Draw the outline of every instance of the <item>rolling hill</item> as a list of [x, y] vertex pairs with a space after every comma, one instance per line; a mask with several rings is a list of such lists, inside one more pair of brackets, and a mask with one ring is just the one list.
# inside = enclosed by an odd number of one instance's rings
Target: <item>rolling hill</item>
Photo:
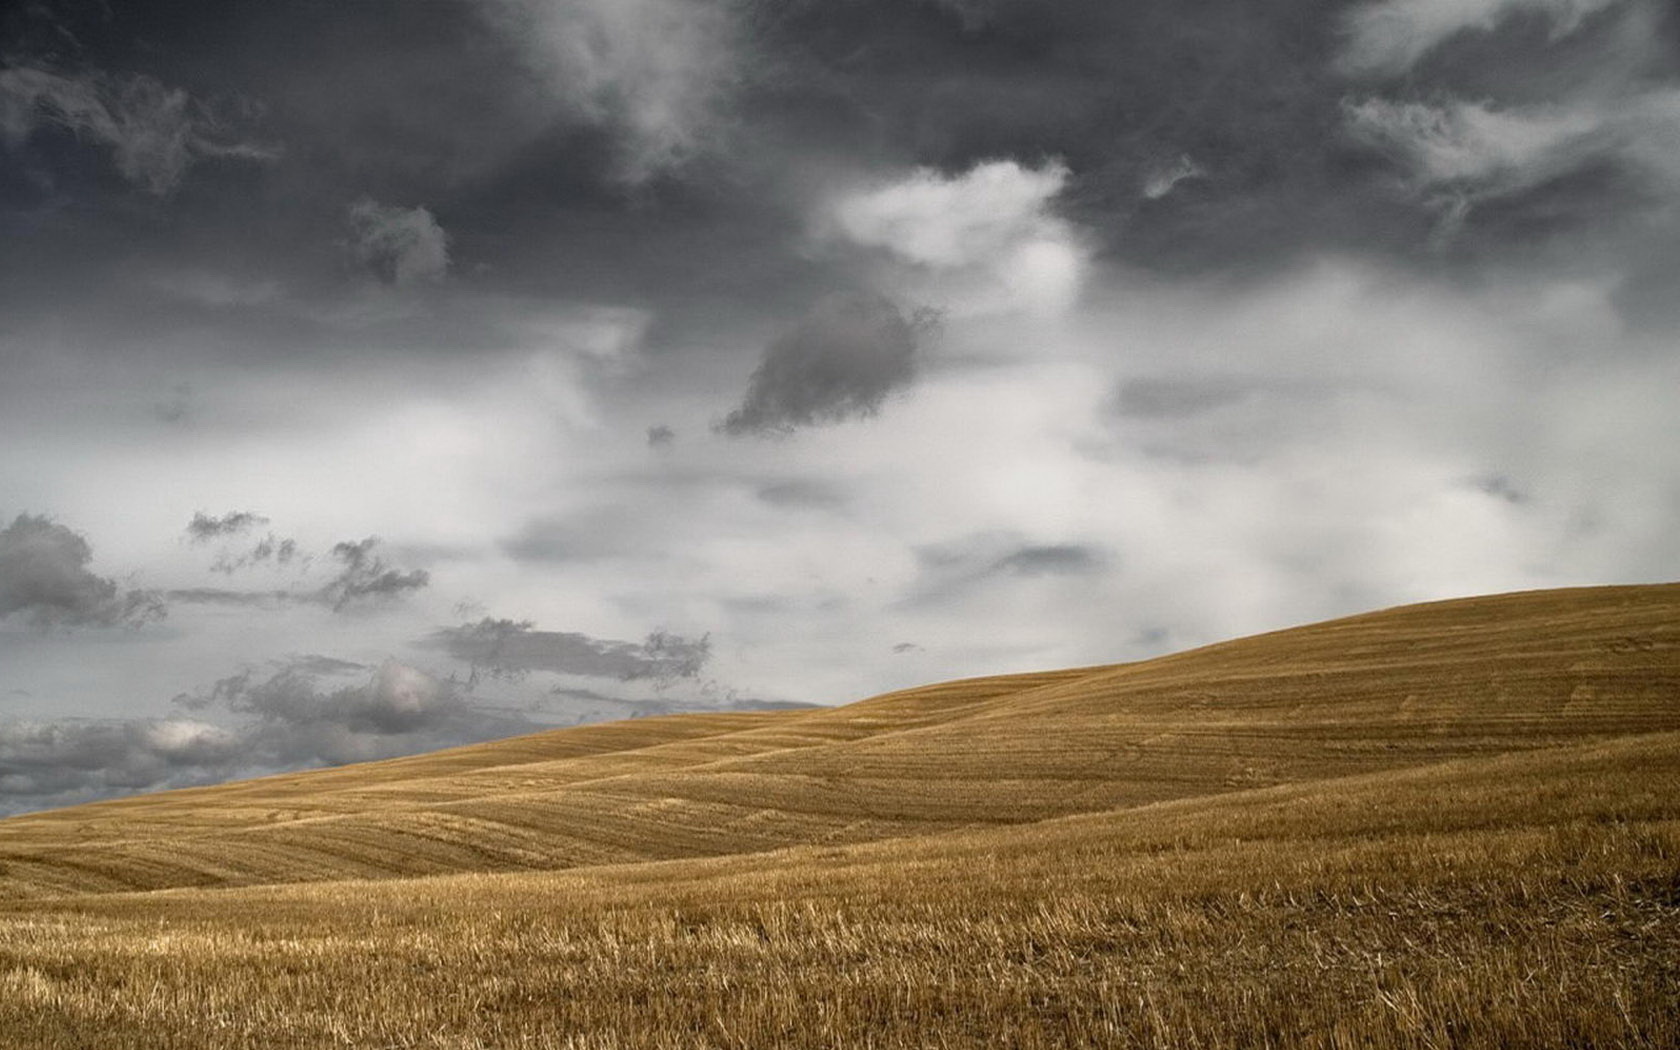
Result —
[[1291, 1046], [1680, 1046], [1680, 584], [1535, 592], [1410, 606], [1247, 638], [1145, 662], [941, 683], [834, 708], [676, 716], [569, 729], [395, 760], [110, 801], [0, 821], [0, 1028], [16, 1046], [227, 1047]]
[[568, 867], [764, 851], [793, 845], [847, 843], [1049, 818], [1634, 734], [1680, 730], [1680, 585], [1539, 592], [1412, 606], [1258, 636], [1140, 663], [960, 681], [897, 692], [837, 708], [675, 716], [559, 730], [408, 758], [134, 797], [0, 821], [0, 897]]

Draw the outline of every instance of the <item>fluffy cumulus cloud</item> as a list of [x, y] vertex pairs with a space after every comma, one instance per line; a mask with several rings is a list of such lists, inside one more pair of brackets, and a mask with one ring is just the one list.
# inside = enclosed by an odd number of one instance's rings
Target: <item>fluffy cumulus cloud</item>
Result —
[[938, 327], [938, 315], [922, 308], [907, 314], [891, 301], [877, 294], [846, 293], [826, 297], [795, 328], [772, 341], [750, 379], [744, 399], [719, 425], [723, 433], [733, 436], [787, 432], [797, 428], [875, 415], [890, 394], [910, 384], [916, 373], [918, 351]]
[[956, 313], [991, 313], [1017, 310], [1056, 315], [1069, 308], [1077, 296], [1087, 256], [1073, 227], [1054, 212], [1054, 199], [1067, 185], [1071, 174], [1065, 164], [1050, 161], [1035, 169], [1012, 160], [992, 160], [952, 177], [927, 168], [838, 198], [826, 215], [829, 236], [853, 245], [880, 250], [923, 276], [927, 292]]
[[405, 208], [362, 199], [348, 207], [348, 220], [352, 233], [350, 249], [356, 258], [384, 283], [400, 287], [443, 280], [449, 269], [449, 238], [430, 211], [423, 207]]
[[1468, 31], [1488, 31], [1520, 14], [1547, 18], [1554, 41], [1577, 30], [1585, 20], [1625, 0], [1379, 0], [1355, 6], [1344, 18], [1346, 39], [1341, 61], [1346, 70], [1362, 73], [1395, 74], [1404, 72], [1445, 41]]
[[175, 190], [192, 166], [207, 159], [272, 160], [279, 154], [275, 147], [241, 139], [229, 128], [229, 122], [179, 88], [171, 88], [144, 74], [121, 77], [92, 72], [69, 76], [27, 64], [0, 70], [0, 136], [14, 150], [42, 127], [58, 128], [109, 148], [118, 171], [130, 182], [159, 197]]
[[164, 616], [163, 600], [154, 592], [121, 588], [116, 581], [93, 573], [88, 567], [94, 555], [87, 539], [68, 527], [43, 516], [21, 514], [0, 532], [0, 619], [17, 616], [39, 627], [134, 626]]

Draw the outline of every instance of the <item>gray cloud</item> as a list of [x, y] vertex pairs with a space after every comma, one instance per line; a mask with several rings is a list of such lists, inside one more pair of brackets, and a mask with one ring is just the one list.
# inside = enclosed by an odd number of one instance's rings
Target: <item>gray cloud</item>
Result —
[[449, 238], [430, 211], [424, 207], [406, 208], [380, 204], [367, 198], [350, 205], [347, 218], [353, 235], [349, 247], [355, 257], [384, 283], [401, 287], [423, 282], [440, 282], [447, 274], [450, 262]]
[[226, 551], [219, 555], [212, 567], [212, 571], [228, 575], [249, 567], [268, 564], [283, 568], [288, 567], [301, 559], [306, 565], [311, 559], [307, 556], [302, 556], [297, 541], [287, 538], [280, 538], [271, 533], [261, 538], [247, 550], [237, 553]]
[[487, 618], [473, 624], [441, 629], [415, 643], [422, 648], [443, 652], [471, 666], [473, 677], [515, 677], [534, 671], [624, 680], [650, 679], [659, 682], [696, 678], [711, 656], [709, 637], [689, 638], [664, 632], [654, 632], [640, 643], [599, 639], [575, 632], [537, 631], [532, 622]]
[[909, 385], [916, 375], [918, 351], [938, 325], [937, 314], [921, 308], [907, 315], [888, 299], [874, 294], [838, 294], [822, 300], [794, 329], [771, 342], [752, 375], [742, 404], [725, 418], [718, 429], [731, 436], [774, 433], [877, 414], [888, 394]]
[[332, 557], [341, 563], [342, 569], [314, 597], [338, 612], [358, 603], [393, 599], [426, 587], [430, 581], [430, 574], [424, 570], [403, 571], [389, 566], [373, 549], [380, 543], [378, 537], [368, 537], [360, 541], [339, 542], [331, 550]]
[[201, 722], [181, 719], [142, 719], [134, 720], [68, 720], [50, 723], [0, 722], [0, 814], [67, 804], [138, 790], [209, 783], [232, 776], [243, 766], [243, 742], [235, 732]]
[[922, 546], [913, 551], [920, 570], [909, 594], [900, 604], [901, 609], [925, 608], [956, 600], [1012, 579], [1026, 581], [1060, 577], [1070, 578], [1091, 577], [1106, 570], [1112, 560], [1108, 552], [1098, 546], [1074, 543], [1039, 544], [1022, 542], [1019, 536], [1007, 534], [980, 534], [945, 543]]
[[206, 543], [213, 539], [244, 533], [257, 526], [267, 524], [269, 519], [250, 511], [231, 511], [219, 517], [200, 512], [195, 512], [185, 531], [193, 543]]
[[87, 568], [92, 559], [92, 547], [83, 536], [45, 516], [20, 515], [0, 533], [0, 620], [18, 614], [39, 627], [134, 626], [165, 616], [164, 600], [154, 591], [121, 589], [116, 581], [96, 575]]
[[[331, 558], [339, 564], [336, 573], [321, 586], [311, 589], [284, 588], [243, 590], [213, 587], [180, 588], [167, 592], [170, 600], [184, 603], [272, 608], [297, 603], [324, 605], [339, 613], [351, 608], [392, 601], [426, 588], [431, 576], [425, 569], [404, 570], [391, 566], [376, 550], [381, 541], [375, 536], [361, 540], [340, 542], [331, 549]], [[250, 566], [269, 563], [284, 567], [298, 561], [306, 567], [313, 561], [312, 556], [302, 553], [295, 541], [267, 535], [247, 551], [237, 555], [224, 552], [210, 568], [226, 575]]]
[[194, 587], [173, 589], [165, 593], [168, 601], [196, 605], [216, 605], [258, 608], [275, 608], [299, 600], [300, 596], [290, 591], [280, 589], [263, 591], [208, 587]]
[[670, 447], [675, 443], [676, 437], [675, 431], [670, 426], [661, 424], [649, 427], [646, 433], [646, 439], [649, 447], [657, 449]]
[[158, 420], [167, 424], [180, 425], [191, 422], [195, 407], [193, 389], [190, 383], [178, 382], [172, 386], [168, 397], [156, 403], [153, 407], [153, 411]]
[[466, 696], [457, 685], [389, 660], [360, 683], [332, 687], [321, 680], [369, 671], [365, 665], [319, 656], [303, 656], [260, 670], [252, 668], [220, 680], [204, 692], [176, 697], [177, 706], [193, 712], [219, 712], [231, 726], [182, 717], [117, 720], [68, 720], [48, 723], [0, 722], [0, 812], [42, 808], [137, 791], [202, 784], [267, 772], [373, 760], [512, 735], [541, 728], [520, 713], [489, 707]]
[[1025, 546], [998, 559], [992, 570], [1028, 576], [1055, 575], [1077, 575], [1094, 571], [1102, 566], [1104, 559], [1101, 552], [1093, 547], [1070, 544]]
[[[296, 541], [269, 533], [244, 550], [222, 549], [211, 567], [213, 571], [227, 575], [252, 566], [267, 564], [286, 567], [301, 559], [306, 564], [310, 559], [302, 553]], [[270, 522], [267, 518], [250, 511], [233, 511], [217, 517], [196, 511], [185, 531], [193, 544], [205, 544], [217, 539], [241, 535]]]
[[1255, 383], [1230, 377], [1178, 377], [1158, 376], [1127, 380], [1118, 389], [1113, 406], [1115, 411], [1123, 416], [1148, 419], [1175, 419], [1201, 414], [1242, 400], [1254, 390]]
[[69, 77], [28, 65], [0, 70], [0, 136], [15, 150], [40, 126], [58, 127], [111, 148], [118, 171], [129, 181], [155, 195], [164, 196], [176, 188], [193, 165], [207, 159], [273, 160], [279, 153], [274, 147], [238, 139], [225, 119], [179, 88], [169, 88], [146, 74], [118, 77], [92, 72]]
[[759, 499], [773, 506], [791, 508], [823, 508], [830, 509], [843, 506], [847, 500], [844, 491], [837, 486], [829, 483], [812, 479], [789, 479], [769, 482], [758, 487], [756, 494]]

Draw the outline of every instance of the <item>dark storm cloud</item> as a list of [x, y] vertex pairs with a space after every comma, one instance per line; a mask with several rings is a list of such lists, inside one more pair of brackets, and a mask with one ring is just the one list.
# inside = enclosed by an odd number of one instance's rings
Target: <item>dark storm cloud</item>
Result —
[[535, 630], [533, 622], [486, 618], [474, 624], [440, 629], [414, 643], [421, 648], [444, 652], [471, 666], [473, 676], [516, 677], [535, 671], [624, 680], [650, 679], [661, 682], [697, 676], [711, 656], [709, 638], [690, 638], [657, 631], [639, 643], [599, 639], [578, 633]]
[[776, 433], [876, 414], [889, 394], [910, 384], [916, 373], [918, 350], [938, 325], [937, 315], [923, 309], [907, 315], [888, 299], [874, 294], [841, 294], [824, 299], [791, 331], [771, 342], [751, 377], [743, 402], [725, 418], [718, 429], [731, 436]]
[[[698, 326], [762, 315], [857, 279], [846, 258], [814, 258], [802, 243], [827, 177], [930, 169], [953, 175], [984, 161], [1065, 159], [1070, 179], [1057, 209], [1109, 255], [1155, 270], [1252, 268], [1323, 247], [1414, 255], [1431, 250], [1428, 220], [1445, 207], [1432, 188], [1393, 190], [1413, 165], [1405, 148], [1350, 129], [1346, 102], [1428, 103], [1436, 84], [1420, 78], [1414, 96], [1389, 98], [1386, 82], [1355, 78], [1338, 61], [1349, 46], [1345, 2], [1302, 0], [1266, 5], [1216, 0], [1190, 19], [1170, 0], [1023, 2], [861, 0], [764, 6], [594, 0], [277, 5], [186, 1], [180, 4], [50, 5], [3, 17], [16, 45], [13, 108], [31, 115], [30, 150], [48, 153], [75, 145], [41, 98], [69, 96], [70, 69], [112, 68], [92, 97], [143, 75], [179, 110], [158, 156], [198, 164], [197, 145], [257, 142], [231, 103], [215, 111], [199, 98], [247, 99], [262, 109], [262, 137], [288, 145], [272, 163], [238, 166], [243, 182], [202, 164], [167, 204], [168, 222], [142, 221], [82, 181], [47, 190], [19, 181], [0, 198], [31, 202], [0, 218], [31, 264], [10, 274], [20, 308], [69, 297], [68, 287], [110, 289], [78, 300], [79, 341], [117, 343], [111, 332], [152, 331], [162, 344], [188, 324], [227, 355], [466, 352], [497, 344], [505, 310], [485, 299], [381, 320], [345, 307], [346, 258], [393, 283], [451, 286], [651, 305], [659, 315], [650, 341], [664, 349]], [[123, 291], [123, 279], [206, 257], [255, 288], [278, 282], [276, 300], [215, 305]], [[790, 424], [828, 402], [767, 394], [739, 405], [734, 433]], [[1556, 205], [1519, 191], [1499, 198], [1515, 214], [1470, 227], [1464, 239], [1516, 237]], [[1636, 186], [1596, 185], [1595, 207], [1619, 212]], [[1477, 36], [1502, 36], [1520, 19], [1489, 16], [1474, 3]], [[1584, 21], [1562, 44], [1588, 40], [1621, 6]], [[114, 115], [100, 127], [152, 126]], [[116, 156], [117, 148], [87, 131], [87, 142]], [[854, 403], [879, 406], [866, 382]]]
[[159, 197], [175, 190], [192, 166], [209, 159], [272, 160], [279, 154], [275, 147], [241, 139], [228, 120], [180, 89], [168, 87], [147, 75], [111, 76], [95, 70], [66, 76], [42, 68], [22, 65], [0, 70], [0, 138], [11, 153], [23, 151], [36, 131], [48, 127], [109, 148], [116, 168], [126, 180]]
[[185, 531], [193, 543], [205, 543], [217, 538], [244, 533], [257, 526], [267, 524], [269, 519], [253, 512], [245, 511], [231, 511], [219, 517], [200, 512], [195, 512]]
[[87, 568], [93, 557], [91, 546], [83, 536], [45, 516], [20, 515], [0, 533], [0, 620], [16, 615], [39, 627], [134, 626], [165, 616], [164, 600], [155, 592], [120, 588], [116, 581], [96, 575]]

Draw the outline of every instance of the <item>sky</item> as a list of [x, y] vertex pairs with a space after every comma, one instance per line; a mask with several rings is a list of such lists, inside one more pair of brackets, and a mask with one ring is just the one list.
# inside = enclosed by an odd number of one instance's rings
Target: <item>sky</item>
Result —
[[1250, 633], [1398, 604], [1484, 592], [1680, 578], [1680, 14], [1662, 0], [1064, 0], [300, 0], [24, 0], [0, 12], [0, 814], [279, 770], [416, 752], [574, 722], [676, 711], [835, 703], [951, 677], [1140, 659]]

